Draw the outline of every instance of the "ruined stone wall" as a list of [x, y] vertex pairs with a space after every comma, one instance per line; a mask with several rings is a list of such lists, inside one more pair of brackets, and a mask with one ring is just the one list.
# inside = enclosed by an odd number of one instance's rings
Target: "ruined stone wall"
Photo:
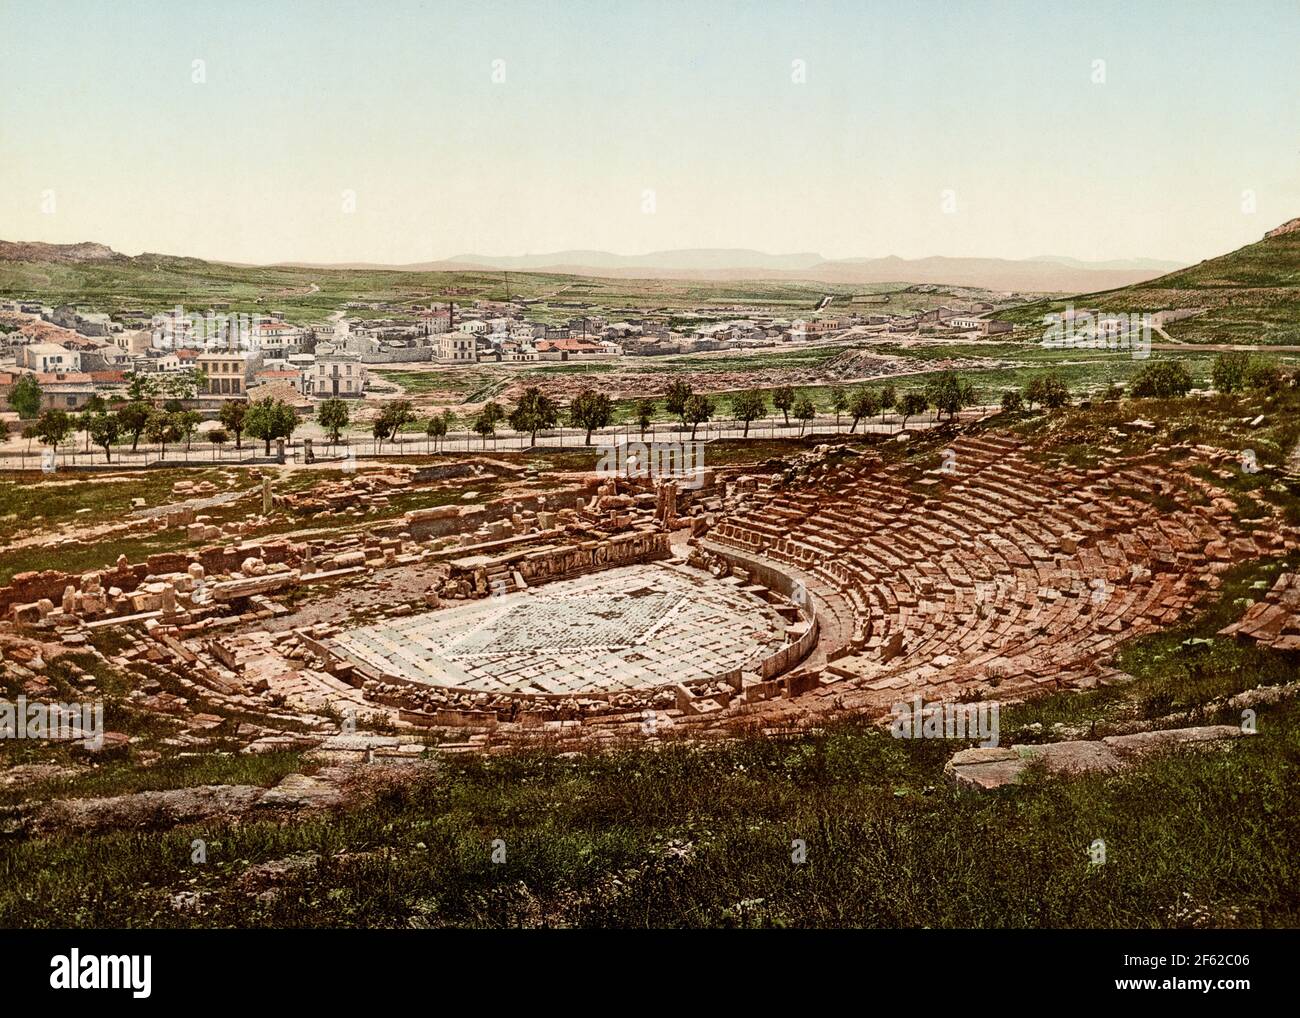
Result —
[[610, 568], [664, 559], [671, 556], [670, 538], [667, 533], [657, 531], [625, 534], [601, 541], [593, 541], [563, 548], [527, 553], [510, 563], [530, 586]]
[[[67, 573], [56, 569], [37, 572], [27, 572], [16, 574], [8, 585], [0, 588], [0, 614], [7, 614], [13, 605], [30, 603], [46, 599], [59, 604], [66, 586], [80, 587], [84, 573]], [[101, 584], [106, 588], [117, 587], [123, 590], [135, 589], [151, 571], [147, 565], [142, 563], [134, 566], [126, 565], [98, 572]]]
[[758, 666], [763, 679], [770, 679], [794, 667], [808, 655], [816, 644], [820, 631], [820, 617], [824, 609], [813, 594], [805, 589], [797, 589], [798, 581], [769, 560], [745, 554], [712, 542], [706, 542], [703, 546], [706, 551], [748, 574], [753, 581], [799, 604], [807, 623], [807, 629], [795, 641], [766, 658]]
[[573, 489], [537, 495], [499, 499], [480, 505], [448, 505], [412, 510], [396, 523], [376, 528], [376, 533], [387, 534], [408, 533], [417, 541], [457, 534], [498, 520], [507, 519], [520, 512], [553, 513], [566, 509], [579, 508], [585, 503], [586, 493], [584, 489]]
[[183, 572], [196, 561], [210, 574], [231, 573], [239, 570], [243, 561], [249, 557], [259, 557], [269, 564], [283, 563], [296, 564], [299, 558], [298, 548], [286, 540], [256, 545], [214, 546], [191, 552], [174, 552], [151, 555], [142, 563], [130, 564], [122, 560], [112, 568], [74, 573], [52, 570], [16, 574], [8, 585], [0, 588], [0, 614], [7, 614], [13, 605], [27, 604], [47, 599], [58, 605], [67, 586], [85, 590], [89, 577], [98, 577], [98, 587], [108, 590], [115, 587], [123, 591], [136, 590], [148, 576]]

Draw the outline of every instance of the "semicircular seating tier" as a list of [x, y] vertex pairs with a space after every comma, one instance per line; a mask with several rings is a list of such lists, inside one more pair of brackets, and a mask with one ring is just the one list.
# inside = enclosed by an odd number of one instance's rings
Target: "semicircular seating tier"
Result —
[[1210, 557], [1206, 550], [1232, 544], [1235, 558], [1276, 552], [1277, 533], [1251, 540], [1233, 519], [1223, 491], [1154, 454], [1085, 470], [1046, 466], [1029, 458], [1025, 447], [1013, 438], [981, 436], [955, 440], [948, 468], [922, 472], [913, 464], [862, 460], [833, 472], [804, 488], [760, 495], [713, 527], [704, 542], [707, 549], [727, 555], [728, 549], [769, 560], [801, 580], [822, 604], [822, 643], [818, 651], [831, 681], [815, 691], [845, 709], [880, 707], [921, 693], [927, 700], [1022, 696], [1033, 691], [1089, 687], [1114, 676], [1113, 654], [1120, 641], [1175, 622], [1219, 583], [1225, 556]]

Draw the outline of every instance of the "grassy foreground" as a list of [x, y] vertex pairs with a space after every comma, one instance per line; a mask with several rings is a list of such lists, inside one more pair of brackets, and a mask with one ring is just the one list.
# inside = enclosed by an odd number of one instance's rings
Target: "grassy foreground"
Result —
[[[788, 738], [749, 736], [724, 745], [637, 747], [592, 757], [532, 750], [505, 757], [443, 757], [348, 812], [280, 823], [269, 820], [0, 842], [0, 926], [514, 927], [518, 926], [1241, 927], [1300, 926], [1300, 700], [1258, 706], [1258, 734], [1220, 752], [1162, 757], [1120, 774], [1057, 778], [1035, 773], [1020, 786], [983, 794], [953, 788], [943, 777], [944, 762], [967, 742], [893, 740], [885, 730], [855, 721]], [[1124, 643], [1116, 662], [1134, 681], [1084, 692], [1057, 694], [1001, 712], [1001, 744], [1106, 736], [1142, 722], [1158, 727], [1241, 722], [1221, 701], [1241, 691], [1300, 680], [1300, 658], [1216, 637], [1300, 557], [1236, 564], [1216, 597], [1186, 623]], [[1283, 463], [1299, 438], [1294, 392], [1280, 396], [1124, 402], [990, 421], [1034, 439], [1043, 456], [1090, 465], [1103, 447], [1150, 447], [1152, 434], [1121, 431], [1138, 414], [1158, 423], [1161, 442], [1253, 448], [1265, 464]], [[44, 797], [100, 795], [207, 782], [271, 783], [305, 764], [299, 757], [183, 756], [168, 744], [166, 724], [125, 713], [126, 678], [75, 657], [69, 663], [90, 671], [108, 702], [108, 723], [162, 757], [147, 770], [122, 761], [35, 790]], [[1252, 519], [1266, 502], [1294, 520], [1300, 495], [1284, 476], [1221, 470], [1211, 475]], [[288, 857], [297, 861], [271, 882], [247, 876], [251, 867]], [[74, 676], [54, 664], [44, 671], [61, 696], [71, 695]], [[735, 454], [776, 455], [790, 449], [736, 445]], [[590, 452], [546, 453], [571, 469]], [[1091, 865], [1088, 849], [1100, 838], [1106, 845], [1106, 863]], [[193, 839], [206, 842], [207, 862], [191, 863]], [[0, 795], [0, 807], [18, 800], [12, 789]], [[913, 454], [890, 442], [888, 456]]]
[[[267, 821], [0, 844], [0, 926], [574, 926], [1171, 927], [1294, 926], [1300, 924], [1300, 785], [1300, 703], [1258, 707], [1258, 733], [1231, 751], [1160, 757], [1124, 774], [1031, 780], [993, 795], [957, 790], [944, 782], [941, 768], [957, 744], [892, 739], [884, 730], [853, 722], [791, 739], [749, 737], [724, 746], [639, 748], [592, 757], [560, 756], [540, 750], [506, 757], [450, 759], [382, 792], [370, 806], [283, 826]], [[1002, 744], [1105, 733], [1117, 723], [1146, 717], [1160, 726], [1236, 722], [1240, 717], [1205, 707], [1215, 697], [1297, 678], [1295, 659], [1210, 636], [1280, 565], [1272, 562], [1234, 570], [1219, 602], [1189, 624], [1128, 644], [1122, 662], [1136, 677], [1133, 684], [1047, 698], [1003, 712]], [[263, 891], [238, 879], [252, 864], [313, 852], [321, 858]], [[1090, 865], [1089, 848], [1099, 838], [1107, 845], [1105, 865]], [[194, 837], [207, 843], [207, 863], [190, 863]]]

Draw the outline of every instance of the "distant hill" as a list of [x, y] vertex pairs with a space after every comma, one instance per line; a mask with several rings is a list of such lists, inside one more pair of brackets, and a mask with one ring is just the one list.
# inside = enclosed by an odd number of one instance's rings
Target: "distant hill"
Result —
[[36, 242], [12, 242], [0, 240], [0, 261], [15, 261], [57, 263], [79, 263], [113, 261], [130, 261], [129, 256], [121, 254], [104, 245], [91, 242], [84, 242], [72, 244], [51, 244]]
[[131, 257], [98, 243], [58, 244], [0, 241], [0, 261], [53, 264], [133, 263], [156, 270], [231, 265], [239, 269], [424, 272], [528, 272], [601, 278], [721, 281], [801, 281], [849, 286], [890, 283], [936, 283], [1006, 292], [1057, 293], [1103, 290], [1146, 281], [1178, 265], [1145, 259], [1126, 262], [1087, 262], [1059, 256], [1019, 260], [933, 257], [912, 260], [895, 257], [828, 260], [815, 253], [768, 254], [748, 249], [689, 249], [660, 251], [642, 255], [620, 255], [599, 251], [574, 250], [534, 255], [508, 256], [461, 255], [441, 261], [395, 265], [367, 263], [280, 263], [268, 266], [241, 265], [151, 253]]
[[[1171, 339], [1182, 341], [1260, 344], [1300, 344], [1300, 217], [1267, 232], [1260, 241], [1188, 267], [1128, 286], [1080, 294], [1072, 300], [1076, 307], [1090, 307], [1116, 314], [1204, 308], [1203, 313], [1172, 322], [1166, 330]], [[1040, 301], [997, 316], [1027, 324], [1040, 320], [1042, 315], [1061, 306], [1061, 302]]]
[[485, 256], [466, 254], [447, 260], [456, 263], [522, 271], [531, 270], [545, 270], [558, 265], [584, 266], [592, 275], [597, 270], [642, 271], [647, 269], [710, 272], [722, 269], [795, 271], [813, 268], [825, 261], [818, 253], [805, 253], [770, 255], [762, 252], [744, 249], [680, 249], [655, 252], [637, 256], [627, 256], [598, 251], [566, 251], [550, 254], [511, 256]]
[[360, 264], [307, 266], [293, 262], [296, 267], [415, 271], [530, 271], [604, 278], [642, 279], [647, 278], [712, 281], [771, 280], [820, 282], [847, 286], [890, 283], [937, 283], [1007, 292], [1061, 293], [1117, 287], [1143, 281], [1180, 266], [1176, 263], [1145, 259], [1122, 262], [1093, 263], [1067, 258], [1004, 259], [932, 257], [912, 260], [895, 257], [827, 260], [815, 253], [771, 254], [745, 249], [690, 249], [653, 252], [645, 255], [627, 256], [598, 251], [565, 251], [546, 254], [514, 256], [459, 255], [448, 260], [391, 266]]

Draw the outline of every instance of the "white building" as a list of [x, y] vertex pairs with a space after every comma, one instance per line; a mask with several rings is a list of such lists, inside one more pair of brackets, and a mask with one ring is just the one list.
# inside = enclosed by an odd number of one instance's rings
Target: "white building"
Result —
[[56, 344], [44, 343], [33, 343], [18, 349], [18, 365], [39, 373], [59, 372], [63, 373], [80, 371], [81, 363], [80, 353]]
[[311, 383], [311, 395], [318, 399], [339, 398], [361, 398], [369, 375], [367, 369], [356, 357], [335, 354], [317, 357]]
[[259, 349], [272, 356], [296, 350], [300, 346], [302, 333], [297, 327], [282, 321], [275, 320], [254, 323], [250, 329], [252, 349]]
[[473, 333], [457, 331], [444, 333], [437, 337], [437, 350], [438, 360], [451, 363], [472, 363], [477, 361], [477, 342]]

